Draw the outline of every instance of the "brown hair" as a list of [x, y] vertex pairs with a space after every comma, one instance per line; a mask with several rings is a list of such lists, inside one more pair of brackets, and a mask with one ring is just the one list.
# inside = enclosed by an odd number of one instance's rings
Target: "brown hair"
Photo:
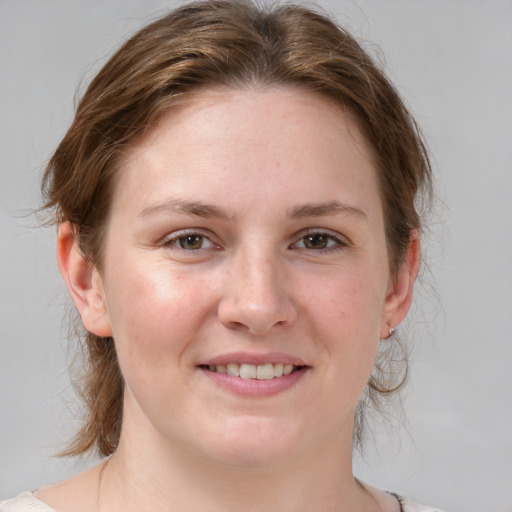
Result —
[[[45, 207], [53, 212], [56, 224], [69, 221], [73, 226], [84, 256], [101, 271], [103, 243], [115, 181], [123, 151], [143, 132], [153, 125], [162, 113], [199, 88], [220, 85], [235, 88], [292, 84], [324, 96], [352, 113], [374, 153], [382, 198], [391, 271], [396, 273], [408, 247], [411, 230], [421, 228], [417, 200], [430, 192], [431, 171], [425, 147], [415, 123], [394, 88], [376, 64], [348, 32], [321, 14], [297, 5], [261, 7], [249, 1], [231, 0], [205, 0], [183, 6], [143, 28], [125, 43], [94, 78], [78, 105], [74, 121], [47, 166], [42, 185]], [[85, 422], [65, 454], [78, 455], [95, 448], [104, 456], [116, 450], [120, 434], [124, 385], [112, 339], [84, 333], [86, 360], [78, 387], [87, 408]], [[407, 371], [405, 354], [398, 373], [385, 365], [395, 359], [388, 355], [377, 362], [362, 402], [378, 405], [380, 396], [390, 394], [402, 387]], [[355, 437], [360, 440], [364, 406], [358, 409]]]

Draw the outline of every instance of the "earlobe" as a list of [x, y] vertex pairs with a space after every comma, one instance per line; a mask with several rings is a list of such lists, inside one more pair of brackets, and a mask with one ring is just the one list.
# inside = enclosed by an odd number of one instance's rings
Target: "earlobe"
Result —
[[406, 316], [412, 302], [414, 283], [418, 272], [421, 256], [419, 235], [417, 230], [412, 230], [410, 236], [409, 246], [403, 262], [400, 267], [397, 276], [391, 281], [385, 303], [381, 328], [381, 339], [389, 338], [390, 329], [393, 329], [403, 321]]
[[104, 295], [101, 277], [98, 272], [86, 259], [79, 248], [79, 244], [72, 226], [68, 221], [60, 226], [58, 234], [57, 253], [58, 265], [71, 297], [81, 316], [84, 327], [90, 332], [102, 337], [113, 336]]

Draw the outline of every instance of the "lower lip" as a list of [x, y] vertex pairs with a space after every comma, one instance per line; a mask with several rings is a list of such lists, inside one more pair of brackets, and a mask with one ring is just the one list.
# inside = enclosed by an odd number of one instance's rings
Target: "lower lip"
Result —
[[306, 374], [310, 368], [303, 367], [287, 375], [266, 380], [250, 379], [245, 379], [231, 376], [226, 373], [213, 372], [205, 368], [199, 368], [207, 377], [220, 386], [229, 391], [235, 394], [248, 397], [265, 397], [275, 395], [281, 393], [297, 384]]

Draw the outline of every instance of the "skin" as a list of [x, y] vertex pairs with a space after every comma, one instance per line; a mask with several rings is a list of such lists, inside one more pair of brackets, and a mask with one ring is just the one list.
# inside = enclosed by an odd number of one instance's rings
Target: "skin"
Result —
[[[413, 232], [408, 253], [397, 276], [390, 276], [381, 201], [371, 152], [350, 116], [321, 97], [291, 86], [259, 90], [210, 90], [197, 93], [188, 103], [163, 116], [159, 124], [125, 154], [113, 200], [101, 274], [81, 257], [71, 226], [64, 224], [59, 233], [58, 257], [61, 271], [87, 330], [114, 338], [126, 386], [121, 444], [106, 466], [99, 466], [71, 480], [39, 491], [38, 497], [58, 510], [189, 510], [352, 511], [399, 510], [393, 497], [357, 482], [352, 473], [352, 443], [354, 408], [369, 379], [380, 339], [403, 320], [409, 307], [419, 259], [418, 236]], [[289, 388], [268, 396], [242, 396], [213, 382], [201, 364], [233, 352], [264, 356], [277, 352], [304, 361], [305, 373]]]

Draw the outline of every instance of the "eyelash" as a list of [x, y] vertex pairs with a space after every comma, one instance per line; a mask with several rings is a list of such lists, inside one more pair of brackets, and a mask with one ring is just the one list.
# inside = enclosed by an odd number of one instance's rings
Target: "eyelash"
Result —
[[311, 251], [316, 253], [323, 254], [335, 252], [343, 249], [349, 246], [349, 244], [340, 238], [340, 237], [325, 231], [319, 230], [309, 230], [306, 232], [301, 234], [299, 240], [291, 245], [296, 247], [298, 243], [303, 242], [308, 238], [321, 237], [325, 240], [327, 244], [332, 244], [326, 247], [313, 249], [315, 248], [301, 247], [297, 249], [308, 251]]
[[[217, 248], [216, 244], [213, 243], [209, 237], [199, 232], [192, 230], [178, 233], [170, 238], [165, 238], [162, 245], [167, 247], [188, 252], [194, 252], [198, 251], [202, 249], [206, 249]], [[193, 237], [197, 238], [201, 240], [201, 246], [196, 249], [188, 249], [182, 246], [181, 245], [180, 241], [184, 241], [188, 238], [192, 238]], [[211, 244], [211, 247], [203, 247], [205, 240]]]
[[[327, 232], [319, 230], [310, 230], [300, 234], [299, 240], [288, 247], [306, 251], [310, 251], [321, 254], [336, 252], [349, 246], [349, 244], [337, 236]], [[220, 248], [208, 236], [193, 230], [179, 233], [163, 241], [162, 245], [166, 247], [191, 253], [214, 248]], [[323, 238], [327, 245], [326, 247], [319, 248], [305, 247], [298, 247], [298, 244], [305, 241], [309, 236], [310, 240], [314, 237]], [[188, 248], [183, 247], [182, 243], [187, 243], [187, 238], [195, 238], [200, 240], [200, 246], [196, 248]], [[211, 247], [204, 247], [205, 242], [209, 243]]]

